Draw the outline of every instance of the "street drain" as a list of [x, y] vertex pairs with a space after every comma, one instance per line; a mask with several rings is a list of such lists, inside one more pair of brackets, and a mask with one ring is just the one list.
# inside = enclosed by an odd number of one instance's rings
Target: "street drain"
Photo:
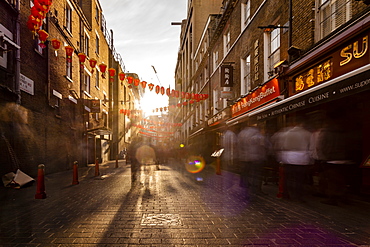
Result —
[[181, 225], [181, 222], [179, 214], [144, 214], [142, 220], [141, 225], [153, 226], [162, 225], [173, 225], [171, 226], [177, 225]]

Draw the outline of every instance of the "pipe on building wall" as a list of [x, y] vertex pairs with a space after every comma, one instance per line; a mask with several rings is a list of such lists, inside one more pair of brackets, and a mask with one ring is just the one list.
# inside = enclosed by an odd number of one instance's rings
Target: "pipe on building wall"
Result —
[[16, 57], [15, 76], [15, 91], [18, 97], [17, 98], [17, 104], [21, 104], [21, 100], [20, 81], [20, 66], [21, 62], [20, 55], [20, 0], [17, 0], [16, 3], [16, 8], [18, 12], [17, 18], [16, 21], [16, 45], [17, 43], [18, 47], [16, 47]]

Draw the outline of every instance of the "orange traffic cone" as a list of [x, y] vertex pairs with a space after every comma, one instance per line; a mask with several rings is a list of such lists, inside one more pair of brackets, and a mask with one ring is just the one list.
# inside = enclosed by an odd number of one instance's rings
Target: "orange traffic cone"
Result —
[[44, 164], [40, 164], [38, 167], [38, 171], [37, 186], [37, 190], [35, 195], [35, 199], [45, 199], [46, 197], [45, 189], [44, 178], [44, 168], [45, 168]]
[[95, 169], [95, 177], [99, 176], [100, 172], [99, 171], [99, 162], [98, 158], [96, 158]]
[[76, 185], [79, 184], [78, 177], [78, 163], [79, 162], [75, 161], [73, 167], [73, 178], [72, 185]]

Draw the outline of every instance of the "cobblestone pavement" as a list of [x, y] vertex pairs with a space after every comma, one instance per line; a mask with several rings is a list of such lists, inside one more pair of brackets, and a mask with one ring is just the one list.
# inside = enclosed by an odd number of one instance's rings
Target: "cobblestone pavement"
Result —
[[217, 175], [212, 167], [208, 167], [199, 174], [189, 174], [185, 170], [171, 162], [166, 166], [161, 165], [158, 171], [155, 166], [143, 167], [140, 178], [140, 184], [131, 185], [130, 166], [121, 161], [118, 168], [114, 168], [114, 163], [107, 163], [101, 169], [103, 176], [94, 178], [93, 167], [80, 168], [80, 184], [72, 185], [72, 171], [48, 175], [45, 179], [47, 199], [34, 199], [36, 184], [19, 190], [0, 188], [0, 246], [151, 246], [307, 246], [370, 246], [370, 204], [353, 200], [351, 204], [337, 207], [320, 204], [317, 198], [312, 198], [306, 203], [296, 203], [276, 198], [277, 186], [273, 185], [263, 186], [268, 195], [258, 196], [247, 196], [245, 190], [239, 186], [239, 179], [237, 175], [222, 171], [222, 175]]

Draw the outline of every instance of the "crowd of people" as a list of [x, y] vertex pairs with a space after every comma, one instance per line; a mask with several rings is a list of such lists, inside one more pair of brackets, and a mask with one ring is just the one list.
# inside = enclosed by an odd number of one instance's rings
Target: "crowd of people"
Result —
[[[311, 192], [318, 196], [327, 197], [321, 202], [331, 205], [338, 205], [338, 203], [346, 200], [347, 187], [354, 172], [356, 167], [355, 154], [356, 145], [354, 138], [344, 126], [340, 126], [336, 121], [325, 123], [322, 127], [312, 132], [306, 129], [302, 124], [296, 123], [279, 131], [268, 138], [257, 125], [247, 127], [243, 129], [238, 133], [236, 138], [237, 154], [240, 167], [242, 168], [241, 179], [246, 186], [249, 194], [265, 194], [262, 190], [263, 176], [263, 170], [271, 161], [271, 157], [274, 157], [276, 163], [280, 165], [283, 169], [283, 184], [279, 184], [283, 189], [283, 198], [301, 202], [305, 202], [307, 194]], [[312, 179], [314, 172], [318, 179], [318, 183], [315, 190], [307, 190], [307, 185], [312, 185]]]

